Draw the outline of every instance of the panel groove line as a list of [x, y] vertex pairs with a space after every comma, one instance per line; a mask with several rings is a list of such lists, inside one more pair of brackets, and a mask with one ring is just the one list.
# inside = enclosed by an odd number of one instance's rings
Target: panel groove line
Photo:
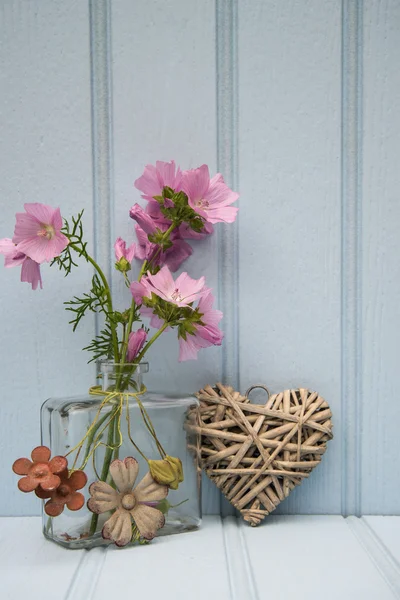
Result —
[[65, 600], [90, 600], [96, 597], [95, 594], [98, 581], [101, 573], [105, 565], [106, 557], [109, 547], [99, 547], [89, 550], [82, 550], [82, 556], [70, 583], [65, 595]]
[[225, 557], [229, 583], [231, 600], [259, 600], [259, 595], [256, 586], [247, 547], [247, 543], [243, 531], [244, 524], [235, 517], [229, 516], [222, 519]]
[[[91, 74], [92, 116], [93, 203], [94, 221], [94, 252], [96, 260], [104, 271], [111, 287], [112, 259], [113, 226], [114, 218], [113, 193], [112, 98], [111, 24], [111, 17], [109, 0], [89, 0], [90, 16]], [[96, 328], [98, 333], [99, 326], [96, 319]]]
[[341, 510], [343, 515], [360, 515], [361, 507], [361, 453], [360, 449], [362, 424], [361, 381], [362, 359], [361, 306], [361, 228], [362, 194], [361, 183], [362, 161], [362, 42], [362, 0], [343, 0], [342, 7], [342, 188], [341, 192], [342, 216], [342, 293], [341, 354], [342, 358], [341, 377], [342, 427], [342, 489]]
[[[237, 0], [216, 0], [216, 78], [217, 122], [217, 168], [234, 190], [238, 190], [238, 147], [237, 136], [238, 102], [237, 44], [238, 38], [238, 21]], [[223, 320], [224, 340], [221, 356], [221, 375], [223, 383], [228, 383], [236, 389], [240, 389], [239, 342], [238, 338], [239, 324], [239, 277], [238, 250], [239, 244], [237, 223], [220, 226], [218, 230], [219, 304], [224, 316]], [[235, 510], [224, 498], [220, 498], [220, 515], [234, 515]]]
[[[216, 0], [216, 83], [217, 105], [217, 167], [232, 188], [236, 191], [239, 184], [238, 180], [237, 107], [238, 90], [237, 53], [238, 24], [237, 19], [237, 0]], [[239, 280], [238, 257], [238, 229], [236, 223], [219, 227], [219, 305], [224, 314], [223, 328], [225, 333], [224, 344], [224, 350], [222, 354], [222, 379], [238, 389], [240, 385], [239, 375], [238, 330], [239, 315], [238, 310], [238, 292]]]
[[360, 544], [365, 550], [390, 589], [396, 598], [400, 598], [400, 566], [398, 562], [384, 543], [368, 524], [364, 517], [360, 518], [354, 517], [348, 517], [345, 521], [357, 539]]

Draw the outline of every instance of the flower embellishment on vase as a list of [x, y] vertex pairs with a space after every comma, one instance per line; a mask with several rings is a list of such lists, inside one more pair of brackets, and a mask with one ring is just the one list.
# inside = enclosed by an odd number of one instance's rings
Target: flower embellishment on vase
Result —
[[[157, 434], [141, 398], [146, 390], [143, 384], [135, 384], [135, 374], [156, 341], [165, 331], [175, 331], [179, 346], [178, 361], [196, 360], [201, 349], [222, 345], [223, 334], [219, 327], [223, 314], [214, 307], [214, 296], [203, 275], [194, 280], [186, 271], [173, 275], [193, 253], [190, 239], [200, 241], [213, 234], [215, 225], [234, 223], [238, 210], [234, 205], [239, 195], [229, 188], [220, 173], [211, 177], [207, 165], [184, 171], [172, 161], [146, 166], [134, 185], [142, 193], [142, 205], [136, 202], [125, 212], [137, 239], [127, 241], [118, 236], [114, 244], [115, 266], [129, 294], [128, 305], [118, 311], [106, 273], [89, 252], [83, 229], [83, 211], [69, 219], [62, 218], [60, 209], [36, 202], [24, 204], [25, 212], [17, 213], [13, 237], [0, 239], [0, 254], [4, 255], [6, 268], [21, 266], [21, 281], [30, 283], [34, 290], [42, 287], [41, 266], [46, 262], [68, 275], [78, 266], [80, 260], [90, 264], [94, 271], [88, 291], [64, 303], [74, 332], [87, 313], [99, 313], [104, 321], [104, 327], [85, 348], [91, 355], [89, 361], [108, 360], [116, 366], [116, 377], [112, 386], [103, 390], [91, 387], [90, 394], [101, 396], [99, 408], [82, 439], [63, 456], [50, 457], [50, 450], [44, 446], [35, 448], [30, 459], [20, 458], [13, 465], [14, 472], [22, 477], [17, 484], [22, 492], [34, 491], [44, 502], [44, 510], [51, 520], [61, 516], [65, 508], [76, 512], [85, 506], [84, 488], [89, 482], [91, 520], [83, 536], [95, 536], [99, 531], [98, 514], [114, 511], [101, 529], [103, 537], [123, 546], [132, 541], [152, 538], [165, 522], [164, 514], [173, 506], [166, 501], [168, 489], [176, 490], [184, 480], [181, 458], [170, 456], [162, 445], [162, 432]], [[151, 440], [156, 455], [146, 456], [130, 430], [129, 401], [134, 401], [139, 408], [142, 421]], [[129, 456], [120, 461], [120, 450], [129, 443], [147, 464], [149, 472], [134, 489], [138, 469], [137, 459]], [[101, 460], [95, 483], [93, 475], [88, 479], [85, 468]], [[128, 430], [120, 426], [124, 412]], [[138, 271], [134, 276], [136, 262], [140, 262]], [[108, 483], [111, 476], [117, 489]]]
[[60, 485], [61, 481], [60, 475], [67, 467], [67, 461], [65, 457], [61, 456], [57, 456], [50, 460], [51, 454], [50, 449], [45, 446], [41, 446], [34, 448], [31, 454], [31, 460], [24, 458], [20, 458], [15, 461], [12, 468], [14, 473], [25, 476], [18, 481], [18, 487], [23, 493], [31, 492], [40, 488], [47, 492], [53, 491]]
[[[102, 530], [103, 538], [110, 540], [118, 546], [125, 546], [133, 539], [143, 538], [148, 541], [154, 538], [157, 530], [163, 527], [165, 523], [165, 515], [151, 504], [162, 502], [168, 495], [168, 486], [157, 483], [148, 472], [137, 486], [133, 489], [139, 470], [138, 462], [132, 457], [128, 457], [123, 460], [116, 459], [110, 465], [110, 474], [115, 485], [116, 489], [104, 481], [97, 481], [91, 484], [89, 491], [91, 497], [88, 501], [88, 507], [93, 513], [100, 514], [114, 510], [113, 514], [105, 523]], [[132, 534], [132, 519], [135, 528]]]
[[36, 496], [42, 499], [49, 499], [45, 506], [45, 511], [50, 517], [58, 516], [64, 510], [64, 506], [73, 511], [78, 510], [84, 505], [84, 496], [76, 490], [84, 488], [87, 482], [87, 477], [84, 472], [77, 470], [69, 475], [67, 458], [60, 456], [56, 456], [50, 460], [51, 450], [45, 446], [38, 446], [31, 452], [31, 460], [24, 458], [18, 458], [12, 466], [14, 473], [25, 476], [18, 481], [18, 488], [25, 493], [35, 491]]

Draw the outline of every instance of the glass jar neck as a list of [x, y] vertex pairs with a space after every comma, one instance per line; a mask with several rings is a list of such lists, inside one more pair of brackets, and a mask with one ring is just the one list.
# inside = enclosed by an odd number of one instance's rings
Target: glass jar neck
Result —
[[103, 391], [107, 391], [136, 392], [141, 390], [144, 384], [143, 381], [143, 374], [148, 373], [148, 363], [132, 364], [133, 363], [118, 364], [111, 361], [99, 361], [98, 366], [98, 378], [100, 381]]

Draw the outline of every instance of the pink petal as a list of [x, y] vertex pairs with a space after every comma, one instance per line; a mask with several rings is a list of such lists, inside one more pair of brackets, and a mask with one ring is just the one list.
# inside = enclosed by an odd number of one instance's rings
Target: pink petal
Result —
[[209, 185], [210, 180], [209, 175], [209, 170], [207, 165], [203, 165], [196, 169], [189, 170], [183, 173], [182, 185], [182, 189], [187, 195], [192, 202], [203, 199]]
[[136, 245], [137, 244], [133, 243], [127, 248], [125, 257], [128, 262], [132, 262], [133, 259], [135, 255], [136, 249]]
[[41, 263], [46, 261], [49, 262], [63, 251], [68, 244], [68, 239], [62, 234], [58, 234], [51, 240], [47, 239], [46, 237], [38, 236], [28, 238], [18, 243], [18, 249], [23, 252], [37, 263]]
[[155, 232], [157, 228], [155, 223], [153, 219], [141, 208], [139, 204], [136, 203], [131, 209], [129, 214], [131, 218], [135, 220], [139, 225], [147, 234], [151, 234]]
[[210, 182], [210, 185], [204, 197], [204, 199], [208, 200], [211, 205], [217, 204], [220, 206], [226, 206], [231, 204], [236, 201], [240, 197], [237, 193], [232, 191], [226, 184], [221, 174], [218, 174], [212, 178]]
[[62, 229], [63, 225], [63, 220], [61, 216], [60, 208], [56, 208], [52, 217], [51, 222], [56, 231], [60, 231]]
[[204, 292], [205, 277], [204, 276], [197, 280], [193, 279], [185, 272], [176, 279], [175, 286], [179, 291], [184, 300], [184, 303], [188, 304], [194, 301], [198, 298], [199, 293], [202, 291]]
[[179, 354], [178, 361], [181, 362], [189, 360], [197, 360], [197, 354], [199, 349], [194, 342], [193, 337], [195, 336], [187, 335], [187, 339], [180, 337], [179, 340]]
[[[141, 282], [132, 282], [130, 285], [130, 289], [133, 297], [135, 301], [138, 305], [142, 304], [143, 297], [150, 297], [151, 293], [147, 285], [146, 286]], [[142, 281], [147, 283], [145, 277], [142, 277]]]
[[142, 176], [137, 179], [134, 183], [135, 187], [144, 193], [143, 197], [147, 197], [151, 198], [156, 195], [160, 195], [161, 191], [156, 168], [152, 165], [146, 165]]
[[161, 190], [166, 186], [170, 187], [175, 191], [179, 191], [182, 178], [182, 173], [179, 166], [175, 174], [176, 165], [175, 167], [175, 161], [171, 160], [170, 162], [156, 161], [156, 167], [157, 175]]
[[201, 232], [196, 232], [192, 229], [185, 223], [180, 226], [179, 231], [180, 235], [185, 239], [202, 239], [208, 235], [212, 234], [215, 231], [212, 225], [206, 221]]
[[236, 207], [227, 206], [225, 207], [210, 208], [206, 211], [207, 213], [207, 219], [210, 223], [215, 224], [219, 222], [229, 223], [233, 223], [235, 220], [239, 209]]
[[150, 283], [154, 289], [154, 293], [155, 293], [165, 299], [168, 300], [171, 294], [173, 293], [176, 286], [171, 273], [167, 266], [163, 266], [159, 272], [155, 275], [148, 274], [147, 278]]
[[188, 243], [183, 240], [175, 240], [172, 247], [167, 250], [164, 254], [165, 258], [164, 262], [172, 272], [177, 271], [185, 260], [193, 253], [193, 249]]
[[16, 222], [14, 231], [14, 235], [12, 241], [17, 244], [24, 241], [28, 238], [33, 238], [37, 237], [39, 232], [41, 229], [41, 224], [32, 216], [26, 213], [16, 213]]
[[[157, 223], [162, 223], [169, 224], [172, 222], [166, 218], [162, 213], [158, 202], [154, 200], [149, 200], [147, 205], [146, 206], [146, 213], [150, 215]], [[160, 194], [156, 194], [154, 195], [158, 195]]]
[[133, 361], [142, 349], [147, 338], [147, 332], [142, 328], [135, 332], [131, 332], [129, 336], [128, 346], [127, 359], [129, 362], [133, 362]]
[[40, 265], [28, 257], [25, 258], [22, 264], [21, 273], [21, 282], [26, 282], [31, 283], [33, 290], [36, 290], [39, 284], [42, 290], [42, 282], [40, 270]]
[[[53, 207], [39, 203], [25, 203], [24, 206], [25, 211], [30, 215], [36, 219], [38, 223], [47, 225], [52, 224], [52, 219], [56, 216], [57, 210], [59, 213], [59, 209], [54, 209]], [[60, 222], [60, 229], [62, 226], [62, 219]]]
[[8, 238], [0, 239], [0, 254], [4, 254], [5, 258], [4, 265], [7, 269], [13, 267], [23, 264], [26, 257], [26, 255], [18, 250], [17, 246], [14, 244], [12, 240]]
[[121, 237], [118, 237], [114, 244], [114, 249], [116, 260], [117, 261], [118, 261], [123, 257], [125, 257], [126, 248], [126, 244], [124, 240], [123, 241]]

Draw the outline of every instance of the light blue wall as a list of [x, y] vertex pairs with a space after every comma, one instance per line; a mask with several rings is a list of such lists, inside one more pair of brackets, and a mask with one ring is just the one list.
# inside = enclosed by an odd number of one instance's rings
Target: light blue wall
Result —
[[[400, 1], [394, 0], [127, 0], [72, 2], [58, 0], [5, 0], [0, 7], [0, 71], [2, 128], [0, 159], [2, 167], [0, 237], [11, 235], [14, 214], [26, 200], [58, 204], [66, 215], [84, 207], [89, 241], [106, 270], [112, 273], [112, 243], [117, 234], [129, 239], [133, 231], [126, 212], [140, 198], [132, 183], [147, 162], [175, 158], [184, 169], [207, 162], [213, 172], [220, 170], [241, 195], [239, 221], [201, 244], [185, 266], [194, 278], [205, 272], [210, 285], [218, 290], [226, 338], [223, 348], [200, 352], [198, 362], [178, 364], [168, 336], [154, 352], [148, 386], [174, 388], [177, 378], [190, 391], [223, 378], [244, 391], [252, 383], [264, 382], [274, 391], [301, 385], [320, 391], [333, 408], [335, 437], [320, 468], [278, 508], [278, 512], [399, 514], [400, 475], [398, 471], [400, 403], [397, 398], [398, 333], [400, 329], [399, 155], [400, 139]], [[84, 266], [65, 282], [57, 272], [44, 271], [44, 291], [34, 293], [19, 283], [17, 270], [1, 273], [0, 364], [4, 393], [0, 407], [0, 476], [2, 483], [0, 514], [34, 514], [39, 510], [34, 498], [18, 493], [9, 467], [15, 457], [27, 454], [39, 440], [39, 406], [46, 397], [81, 392], [93, 382], [93, 372], [79, 351], [93, 334], [96, 322], [89, 319], [77, 334], [72, 334], [61, 301], [84, 290], [90, 271]], [[208, 481], [203, 492], [206, 512], [231, 512]], [[123, 304], [124, 289], [116, 279], [112, 283]]]

